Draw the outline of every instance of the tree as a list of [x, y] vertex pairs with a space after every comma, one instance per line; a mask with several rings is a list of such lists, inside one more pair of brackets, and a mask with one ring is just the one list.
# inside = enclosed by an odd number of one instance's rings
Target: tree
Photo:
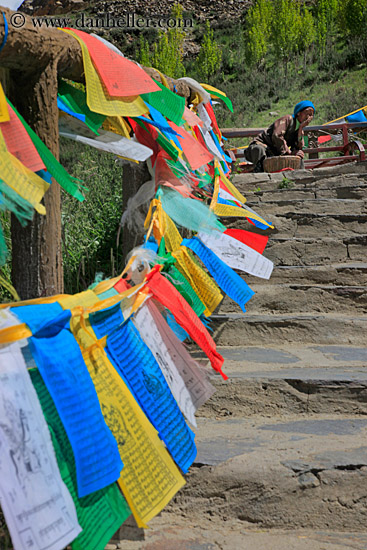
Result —
[[293, 0], [275, 0], [274, 4], [275, 16], [272, 23], [271, 30], [271, 39], [276, 56], [284, 61], [286, 75], [288, 68], [288, 64], [293, 54], [297, 52], [300, 28], [301, 15], [300, 14], [300, 3]]
[[[58, 159], [58, 133], [57, 82], [58, 75], [80, 81], [83, 70], [81, 51], [76, 40], [55, 29], [43, 29], [37, 32], [33, 27], [30, 18], [26, 18], [25, 24], [20, 30], [9, 24], [7, 42], [0, 54], [0, 66], [9, 70], [10, 80], [9, 92], [19, 111], [53, 153]], [[23, 229], [16, 219], [12, 219], [12, 281], [19, 295], [24, 299], [59, 293], [63, 291], [63, 278], [61, 244], [60, 189], [54, 181], [44, 199], [47, 213], [45, 217], [35, 214], [34, 221]], [[4, 35], [4, 19], [0, 19], [0, 41]], [[5, 17], [9, 22], [13, 12], [4, 8]]]
[[200, 49], [196, 62], [198, 74], [207, 82], [211, 77], [219, 71], [221, 64], [222, 56], [222, 52], [219, 46], [214, 39], [214, 33], [208, 20], [206, 22], [206, 27], [203, 39], [203, 43]]
[[251, 66], [257, 65], [262, 62], [268, 50], [269, 44], [269, 39], [271, 31], [271, 22], [273, 15], [273, 3], [269, 0], [258, 0], [250, 9], [247, 14], [246, 22], [245, 41], [246, 59], [248, 64]]
[[307, 58], [307, 54], [311, 46], [314, 42], [315, 38], [315, 29], [314, 20], [312, 15], [305, 5], [302, 8], [299, 22], [298, 37], [297, 44], [298, 42], [299, 53], [303, 53], [304, 59], [304, 70], [306, 70]]
[[339, 8], [339, 4], [338, 0], [318, 0], [315, 6], [316, 32], [316, 38], [318, 49], [320, 54], [320, 58], [324, 58], [327, 47], [331, 47], [336, 31], [337, 26], [336, 24]]
[[151, 56], [148, 41], [144, 38], [143, 34], [140, 34], [139, 43], [139, 48], [137, 52], [137, 58], [140, 64], [147, 66], [151, 66]]
[[341, 5], [339, 17], [341, 23], [341, 30], [347, 33], [350, 37], [359, 38], [357, 39], [363, 38], [366, 32], [367, 22], [367, 0], [345, 0]]
[[181, 29], [183, 12], [182, 6], [178, 3], [176, 3], [171, 10], [171, 19], [176, 21], [175, 28], [169, 28], [166, 32], [162, 31], [159, 35], [158, 41], [154, 45], [152, 60], [152, 65], [165, 74], [173, 78], [177, 78], [185, 76], [185, 68], [183, 64], [183, 45], [185, 37], [185, 31]]

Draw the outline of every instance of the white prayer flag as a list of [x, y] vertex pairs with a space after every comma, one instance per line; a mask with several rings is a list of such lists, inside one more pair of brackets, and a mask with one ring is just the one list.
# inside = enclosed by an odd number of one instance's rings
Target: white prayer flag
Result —
[[214, 393], [215, 389], [209, 381], [208, 376], [199, 364], [192, 357], [183, 344], [172, 330], [152, 300], [149, 300], [147, 305], [157, 325], [164, 342], [190, 394], [196, 410], [206, 402]]
[[152, 353], [160, 367], [168, 385], [180, 409], [193, 426], [197, 426], [194, 414], [196, 409], [189, 392], [169, 353], [154, 319], [149, 308], [144, 304], [135, 315], [133, 321], [141, 337]]
[[216, 145], [211, 135], [208, 130], [205, 128], [202, 130], [198, 129], [202, 132], [203, 138], [209, 151], [213, 153], [219, 160], [223, 160], [223, 156]]
[[0, 348], [0, 495], [1, 505], [11, 536], [15, 550], [62, 550], [76, 538], [81, 531], [72, 498], [60, 475], [49, 431], [35, 390], [29, 376], [19, 343]]
[[261, 278], [269, 279], [273, 269], [273, 262], [266, 258], [250, 247], [227, 234], [214, 231], [210, 233], [199, 232], [197, 237], [225, 263], [232, 268], [240, 270]]
[[212, 122], [205, 108], [203, 103], [199, 103], [197, 106], [197, 112], [204, 125], [204, 129], [210, 130], [212, 127]]
[[128, 139], [119, 135], [107, 131], [99, 130], [101, 135], [93, 139], [71, 133], [61, 131], [60, 135], [74, 140], [104, 151], [112, 153], [119, 156], [138, 161], [145, 161], [154, 153], [151, 149], [139, 143], [133, 139]]

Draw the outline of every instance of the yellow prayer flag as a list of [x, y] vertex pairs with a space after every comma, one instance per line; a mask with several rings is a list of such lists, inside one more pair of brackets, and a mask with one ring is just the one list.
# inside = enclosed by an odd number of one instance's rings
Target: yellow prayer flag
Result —
[[5, 94], [2, 87], [1, 82], [0, 83], [0, 123], [5, 122], [9, 122], [10, 118], [8, 107]]
[[212, 86], [205, 83], [200, 83], [201, 86], [210, 93], [211, 91], [221, 95], [227, 97], [225, 93], [222, 91]]
[[120, 116], [116, 116], [114, 117], [107, 117], [103, 123], [102, 128], [107, 131], [112, 131], [110, 132], [116, 133], [130, 139], [130, 132], [131, 128], [124, 118]]
[[[210, 316], [219, 304], [223, 297], [218, 286], [214, 281], [191, 257], [186, 247], [181, 247], [182, 238], [177, 228], [172, 220], [164, 211], [160, 200], [154, 199], [151, 203], [149, 211], [144, 225], [148, 227], [150, 220], [153, 219], [153, 233], [158, 243], [164, 236], [166, 248], [176, 260], [176, 267], [188, 281], [198, 296], [205, 306], [204, 315]], [[152, 210], [155, 205], [156, 209], [152, 215]]]
[[50, 185], [50, 184], [44, 180], [21, 163], [18, 159], [8, 152], [3, 135], [0, 128], [0, 168], [1, 178], [5, 183], [33, 206], [37, 212], [44, 215], [46, 212], [44, 205], [39, 204]]
[[57, 300], [58, 302], [64, 310], [70, 310], [76, 307], [80, 306], [84, 308], [88, 308], [93, 306], [97, 303], [99, 303], [99, 300], [95, 293], [91, 290], [87, 290], [80, 293], [74, 295], [64, 296]]
[[219, 288], [212, 278], [192, 259], [186, 247], [181, 247], [171, 254], [177, 260], [176, 267], [188, 281], [206, 308], [204, 312], [204, 316], [210, 316], [219, 304], [223, 298]]
[[244, 217], [256, 220], [270, 228], [274, 228], [274, 226], [269, 223], [265, 220], [253, 212], [246, 209], [245, 207], [241, 208], [235, 206], [231, 206], [223, 204], [217, 204], [214, 208], [214, 213], [219, 216], [226, 217]]

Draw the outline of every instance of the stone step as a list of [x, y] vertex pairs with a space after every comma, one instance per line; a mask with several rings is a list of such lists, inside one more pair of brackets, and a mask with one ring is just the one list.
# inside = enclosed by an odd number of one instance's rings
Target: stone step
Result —
[[367, 263], [361, 262], [353, 263], [335, 263], [327, 265], [317, 265], [305, 266], [301, 265], [295, 266], [275, 266], [269, 280], [261, 279], [242, 273], [245, 279], [251, 287], [261, 282], [261, 285], [268, 286], [275, 284], [285, 284], [320, 285], [318, 284], [341, 286], [354, 286], [352, 285], [362, 286], [367, 285]]
[[344, 263], [349, 261], [354, 262], [363, 262], [366, 258], [366, 254], [367, 234], [361, 234], [361, 235], [332, 238], [328, 237], [320, 238], [304, 238], [298, 237], [294, 238], [272, 237], [268, 242], [264, 255], [268, 258], [273, 261], [275, 265], [326, 265], [337, 262]]
[[[225, 358], [224, 370], [230, 377], [225, 383], [212, 369], [209, 376], [218, 389], [210, 401], [197, 412], [196, 442], [198, 451], [194, 464], [185, 478], [187, 483], [162, 514], [149, 523], [150, 530], [134, 529], [129, 521], [118, 531], [119, 538], [110, 542], [120, 549], [170, 550], [174, 547], [183, 550], [231, 550], [243, 548], [282, 550], [287, 547], [296, 550], [364, 550], [366, 544], [365, 525], [367, 490], [367, 447], [363, 443], [367, 435], [367, 349], [350, 346], [281, 346], [223, 347], [218, 349]], [[193, 355], [200, 360], [203, 353], [194, 351]], [[333, 529], [345, 530], [338, 535]], [[307, 540], [307, 546], [297, 543]]]
[[272, 235], [279, 238], [289, 238], [293, 237], [300, 238], [310, 238], [319, 237], [342, 239], [349, 238], [367, 233], [367, 217], [355, 216], [306, 216], [297, 214], [290, 217], [285, 217], [273, 216], [272, 221], [274, 225], [275, 229]]
[[365, 550], [367, 546], [367, 534], [360, 532], [340, 531], [341, 525], [337, 530], [291, 529], [268, 529], [249, 522], [228, 516], [225, 520], [215, 516], [209, 507], [205, 516], [195, 517], [195, 511], [183, 512], [177, 507], [170, 506], [170, 511], [164, 511], [149, 522], [149, 529], [140, 529], [136, 527], [134, 531], [128, 527], [124, 529], [127, 520], [121, 529], [124, 540], [115, 540], [105, 550], [224, 550]]
[[280, 187], [285, 184], [280, 182], [271, 189], [261, 189], [261, 185], [253, 189], [247, 189], [244, 194], [247, 201], [255, 204], [266, 203], [281, 203], [285, 201], [295, 201], [321, 199], [346, 199], [365, 200], [367, 197], [367, 175], [363, 178], [354, 176], [347, 179], [338, 177], [317, 183], [306, 184], [302, 184], [295, 182], [290, 183], [288, 188]]
[[[248, 314], [259, 313], [284, 313], [305, 312], [326, 313], [334, 311], [340, 311], [358, 314], [367, 313], [367, 286], [359, 286], [313, 285], [297, 284], [275, 284], [269, 285], [253, 284], [249, 285], [256, 294], [251, 298], [246, 307]], [[226, 295], [218, 309], [218, 313], [241, 313], [241, 308]], [[247, 281], [246, 275], [244, 278]]]
[[361, 163], [351, 163], [348, 165], [310, 170], [287, 171], [286, 173], [275, 173], [271, 174], [265, 173], [260, 173], [238, 174], [233, 176], [232, 181], [246, 197], [248, 193], [260, 191], [274, 191], [280, 185], [284, 185], [284, 177], [292, 181], [293, 187], [302, 188], [334, 188], [346, 186], [357, 186], [367, 182], [367, 162]]
[[[245, 204], [258, 211], [258, 213], [267, 219], [274, 215], [281, 217], [285, 217], [292, 218], [293, 216], [304, 217], [311, 216], [309, 217], [322, 216], [352, 216], [356, 221], [361, 215], [361, 220], [366, 222], [367, 216], [367, 200], [338, 199], [328, 198], [320, 199], [303, 199], [301, 200], [291, 199], [279, 201], [266, 201], [260, 200], [257, 202], [250, 200]], [[268, 221], [272, 221], [270, 218]]]
[[335, 529], [365, 531], [367, 491], [367, 447], [365, 443], [367, 435], [367, 418], [344, 415], [304, 415], [265, 418], [199, 418], [196, 433], [198, 452], [195, 465], [186, 477], [187, 484], [179, 493], [169, 508], [186, 514], [197, 522], [209, 516], [215, 521], [235, 518], [256, 524], [260, 527], [289, 528]]
[[[217, 390], [208, 402], [197, 413], [208, 418], [227, 417], [250, 417], [303, 414], [328, 414], [341, 415], [346, 414], [367, 415], [367, 349], [363, 347], [339, 345], [275, 345], [264, 344], [262, 347], [250, 346], [219, 347], [218, 350], [225, 359], [223, 370], [228, 377], [227, 381], [223, 382], [222, 377], [210, 368], [209, 372], [210, 380]], [[199, 361], [203, 359], [203, 353], [198, 351], [193, 353]]]
[[365, 345], [367, 325], [367, 316], [347, 315], [336, 312], [319, 314], [314, 313], [282, 314], [273, 315], [269, 314], [252, 314], [248, 313], [242, 314], [231, 313], [223, 314], [212, 314], [211, 323], [214, 338], [218, 346], [236, 346], [240, 344], [253, 345], [276, 344], [280, 342], [326, 344]]
[[264, 230], [257, 229], [244, 218], [223, 218], [226, 227], [242, 229], [260, 234], [267, 235], [272, 239], [277, 237], [285, 239], [300, 238], [330, 238], [342, 239], [356, 237], [367, 233], [367, 216], [348, 214], [350, 215], [298, 213], [289, 213], [283, 216], [276, 212], [270, 215], [265, 215], [262, 209], [255, 208], [255, 211], [264, 216], [265, 219], [275, 227]]

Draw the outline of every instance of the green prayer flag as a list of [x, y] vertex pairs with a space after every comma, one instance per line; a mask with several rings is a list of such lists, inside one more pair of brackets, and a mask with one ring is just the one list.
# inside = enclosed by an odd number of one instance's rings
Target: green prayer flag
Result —
[[175, 266], [171, 266], [167, 272], [171, 277], [170, 281], [177, 290], [189, 304], [199, 318], [203, 314], [206, 308], [190, 284], [187, 280]]
[[172, 159], [177, 160], [179, 153], [177, 149], [172, 145], [170, 141], [163, 136], [159, 131], [156, 142], [170, 155]]
[[141, 98], [167, 118], [179, 126], [183, 123], [182, 116], [184, 112], [185, 104], [185, 98], [184, 98], [173, 92], [154, 79], [153, 79], [161, 89], [161, 91], [152, 92], [145, 94], [141, 94]]
[[83, 530], [71, 544], [72, 550], [103, 550], [114, 534], [131, 513], [127, 504], [116, 483], [110, 485], [82, 498], [77, 498], [77, 488], [75, 462], [72, 448], [53, 401], [41, 376], [38, 369], [32, 368], [29, 372], [49, 428], [61, 476], [73, 499], [76, 509], [78, 521]]
[[58, 94], [66, 105], [73, 111], [79, 114], [85, 115], [85, 123], [95, 134], [99, 135], [98, 130], [106, 118], [106, 116], [99, 113], [94, 112], [90, 110], [87, 104], [85, 92], [73, 86], [62, 80], [59, 81]]
[[[179, 155], [178, 151], [166, 137], [158, 130], [157, 131], [157, 136], [156, 141], [160, 147], [170, 155], [172, 159], [176, 161]], [[148, 133], [149, 133], [145, 125], [144, 121], [140, 119], [135, 117], [130, 117], [140, 126]]]
[[232, 102], [228, 97], [211, 90], [210, 89], [210, 93], [212, 97], [215, 96], [215, 98], [221, 99], [226, 105], [231, 112], [233, 113], [233, 106]]
[[203, 314], [206, 308], [194, 290], [189, 282], [179, 270], [173, 264], [177, 261], [170, 253], [166, 251], [164, 237], [162, 237], [158, 251], [159, 262], [163, 260], [165, 266], [164, 270], [170, 277], [170, 281], [177, 290], [194, 310], [198, 317]]

